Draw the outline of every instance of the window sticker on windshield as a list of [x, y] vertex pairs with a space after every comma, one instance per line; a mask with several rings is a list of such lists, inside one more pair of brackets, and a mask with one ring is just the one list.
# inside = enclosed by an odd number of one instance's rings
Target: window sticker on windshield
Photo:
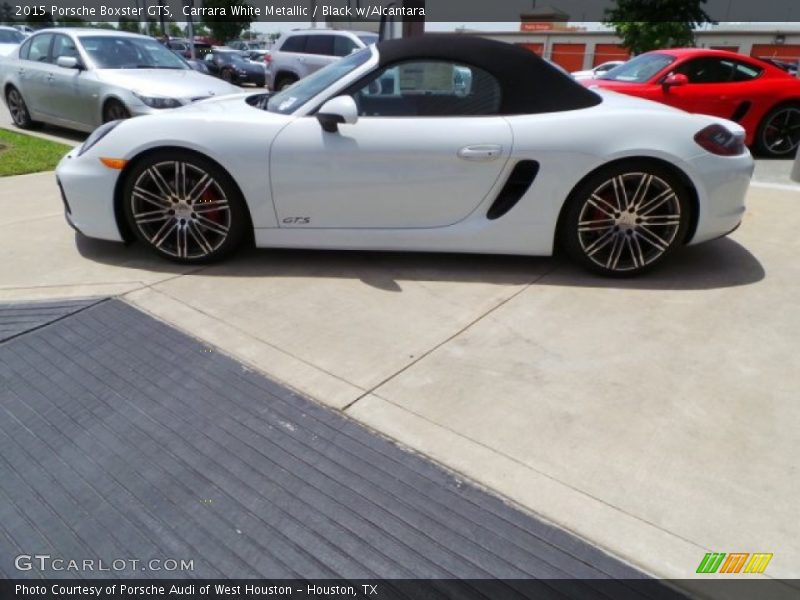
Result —
[[278, 107], [279, 112], [280, 111], [284, 111], [289, 109], [297, 102], [297, 98], [295, 97], [291, 97], [281, 102], [281, 103]]
[[408, 63], [400, 66], [400, 91], [453, 92], [454, 87], [454, 68], [452, 64], [446, 63]]

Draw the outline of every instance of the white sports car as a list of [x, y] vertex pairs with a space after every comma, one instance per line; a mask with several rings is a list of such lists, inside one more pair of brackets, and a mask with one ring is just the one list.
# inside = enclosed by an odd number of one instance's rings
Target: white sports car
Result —
[[69, 223], [86, 236], [111, 240], [139, 240], [162, 256], [189, 264], [225, 257], [250, 238], [261, 247], [401, 250], [550, 255], [557, 245], [582, 265], [605, 274], [635, 274], [655, 266], [680, 246], [722, 237], [739, 226], [753, 166], [740, 125], [718, 118], [689, 114], [662, 105], [610, 92], [589, 91], [527, 50], [475, 37], [440, 34], [379, 43], [340, 60], [277, 94], [245, 94], [208, 100], [156, 115], [105, 124], [62, 160], [57, 171]]

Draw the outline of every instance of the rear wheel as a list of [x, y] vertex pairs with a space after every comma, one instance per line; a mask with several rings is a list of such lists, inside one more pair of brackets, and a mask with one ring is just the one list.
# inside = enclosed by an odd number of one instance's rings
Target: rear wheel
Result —
[[6, 102], [10, 112], [13, 121], [16, 126], [23, 129], [29, 129], [35, 126], [37, 123], [31, 119], [27, 106], [20, 92], [14, 87], [10, 87], [6, 93]]
[[177, 262], [195, 264], [209, 262], [223, 258], [237, 249], [246, 237], [249, 221], [244, 202], [235, 184], [228, 174], [214, 163], [200, 156], [178, 151], [164, 151], [152, 155], [135, 165], [127, 176], [123, 190], [124, 211], [128, 224], [142, 242], [160, 255]]
[[756, 149], [762, 155], [775, 158], [794, 158], [800, 144], [800, 104], [793, 103], [776, 107], [767, 114], [762, 121], [757, 132]]
[[105, 123], [116, 120], [120, 120], [130, 118], [130, 113], [128, 110], [120, 101], [111, 99], [113, 100], [108, 100], [104, 106], [103, 113], [103, 122]]
[[685, 185], [668, 169], [647, 162], [634, 161], [603, 169], [585, 181], [571, 194], [561, 226], [560, 237], [566, 252], [574, 260], [592, 271], [611, 276], [633, 276], [645, 272], [660, 263], [684, 241], [689, 224], [691, 206]]

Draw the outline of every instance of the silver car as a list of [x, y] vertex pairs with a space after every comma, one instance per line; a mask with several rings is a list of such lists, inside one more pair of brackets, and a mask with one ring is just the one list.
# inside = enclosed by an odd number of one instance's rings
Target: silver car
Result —
[[202, 99], [241, 92], [239, 88], [191, 69], [187, 62], [154, 39], [146, 36], [108, 30], [70, 28], [42, 30], [29, 37], [5, 60], [0, 62], [0, 88], [15, 124], [22, 128], [29, 128], [39, 121], [83, 131], [91, 131], [103, 122], [158, 112], [163, 109], [176, 108]]
[[25, 38], [25, 35], [13, 27], [0, 26], [0, 56], [5, 56], [13, 52]]
[[378, 35], [374, 33], [328, 29], [311, 29], [309, 30], [295, 30], [282, 34], [273, 47], [267, 71], [267, 86], [271, 89], [277, 91], [283, 90], [299, 80], [336, 61], [378, 41]]

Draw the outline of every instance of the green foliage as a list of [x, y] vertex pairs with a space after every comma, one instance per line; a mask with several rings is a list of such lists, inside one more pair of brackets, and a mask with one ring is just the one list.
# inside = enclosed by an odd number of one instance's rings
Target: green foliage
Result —
[[100, 29], [115, 30], [117, 29], [115, 25], [113, 23], [109, 22], [95, 22], [91, 24], [91, 27]]
[[232, 16], [231, 7], [235, 5], [240, 6], [244, 6], [250, 4], [244, 0], [203, 0], [203, 8], [226, 8], [226, 16], [216, 16], [206, 15], [202, 17], [202, 23], [207, 26], [210, 31], [212, 37], [219, 42], [222, 43], [232, 39], [238, 38], [243, 29], [248, 28], [254, 17], [246, 16], [237, 17], [235, 21]]
[[9, 2], [5, 1], [0, 6], [0, 24], [4, 24], [8, 25], [13, 23], [15, 19], [15, 9]]
[[42, 139], [18, 133], [0, 129], [0, 177], [45, 171], [52, 171], [61, 159], [72, 147]]
[[135, 33], [141, 33], [138, 20], [132, 17], [120, 17], [118, 21], [118, 30]]
[[616, 7], [606, 10], [604, 23], [613, 27], [622, 41], [622, 45], [634, 55], [661, 48], [694, 46], [694, 30], [698, 24], [712, 22], [702, 6], [708, 0], [616, 0]]
[[82, 18], [78, 17], [67, 17], [56, 22], [58, 27], [82, 27], [86, 26], [86, 22]]
[[50, 12], [46, 11], [45, 12], [37, 15], [32, 15], [27, 18], [27, 24], [36, 29], [43, 28], [52, 27], [55, 25], [54, 21]]

